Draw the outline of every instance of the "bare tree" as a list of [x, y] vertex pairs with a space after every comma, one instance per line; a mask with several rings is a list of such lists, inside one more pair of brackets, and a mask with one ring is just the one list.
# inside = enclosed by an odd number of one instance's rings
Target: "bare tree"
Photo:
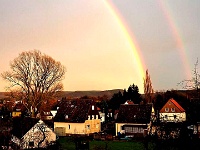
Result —
[[46, 100], [50, 98], [51, 97], [55, 96], [55, 94], [63, 89], [63, 85], [61, 82], [64, 78], [65, 72], [65, 68], [61, 63], [56, 61], [51, 57], [47, 55], [43, 54], [39, 51], [35, 50], [31, 51], [29, 51], [20, 53], [18, 57], [13, 60], [10, 64], [11, 71], [6, 71], [1, 74], [2, 78], [6, 80], [10, 83], [7, 89], [15, 92], [12, 92], [12, 96], [16, 98], [21, 99], [29, 111], [30, 112], [31, 112], [33, 117], [35, 116], [35, 112], [38, 107], [40, 106], [41, 102]]
[[152, 85], [151, 79], [149, 74], [147, 69], [146, 71], [146, 75], [144, 79], [144, 89], [145, 99], [146, 103], [152, 103], [152, 100], [154, 91]]
[[184, 80], [178, 83], [178, 85], [179, 85], [183, 86], [181, 87], [188, 90], [196, 90], [197, 92], [197, 98], [199, 98], [199, 94], [200, 82], [200, 75], [198, 71], [198, 57], [197, 60], [194, 66], [193, 75], [192, 79]]

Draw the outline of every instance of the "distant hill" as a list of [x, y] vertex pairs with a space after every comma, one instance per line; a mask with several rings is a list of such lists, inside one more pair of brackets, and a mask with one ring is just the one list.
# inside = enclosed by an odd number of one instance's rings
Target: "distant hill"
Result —
[[[121, 89], [112, 89], [112, 90], [96, 91], [63, 91], [61, 92], [61, 96], [59, 97], [74, 98], [79, 98], [85, 96], [92, 97], [96, 97], [100, 96], [100, 97], [105, 95], [110, 99], [112, 97], [114, 93], [118, 93], [119, 91], [123, 92], [123, 90]], [[7, 92], [0, 92], [0, 99], [6, 98], [7, 96], [6, 97]]]
[[74, 98], [79, 98], [85, 96], [93, 97], [97, 97], [100, 96], [100, 97], [105, 95], [110, 99], [113, 95], [114, 93], [123, 92], [123, 90], [121, 89], [111, 89], [113, 90], [98, 91], [65, 91], [61, 92], [61, 97]]

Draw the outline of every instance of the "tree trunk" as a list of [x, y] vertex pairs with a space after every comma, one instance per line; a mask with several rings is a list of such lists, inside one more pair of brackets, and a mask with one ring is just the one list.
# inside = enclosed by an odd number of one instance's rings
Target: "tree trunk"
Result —
[[35, 107], [32, 107], [31, 113], [31, 117], [34, 118], [36, 117]]

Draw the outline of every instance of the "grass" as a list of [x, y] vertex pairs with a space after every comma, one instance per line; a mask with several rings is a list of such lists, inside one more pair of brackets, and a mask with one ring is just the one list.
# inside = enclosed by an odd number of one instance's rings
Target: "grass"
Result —
[[106, 150], [104, 149], [111, 150], [134, 150], [132, 149], [136, 150], [140, 150], [144, 149], [143, 144], [140, 142], [141, 143], [132, 141], [125, 142], [127, 141], [121, 142], [123, 141], [91, 141], [90, 144], [90, 149], [93, 150]]
[[60, 137], [58, 141], [60, 144], [63, 150], [75, 150], [76, 148], [75, 149], [75, 144], [73, 139], [68, 137]]
[[[143, 150], [144, 148], [143, 142], [135, 141], [98, 141], [92, 140], [90, 141], [89, 142], [89, 150], [120, 150]], [[60, 137], [59, 142], [60, 143], [63, 150], [74, 150], [76, 149], [74, 139], [70, 137]], [[148, 148], [150, 148], [151, 146]]]

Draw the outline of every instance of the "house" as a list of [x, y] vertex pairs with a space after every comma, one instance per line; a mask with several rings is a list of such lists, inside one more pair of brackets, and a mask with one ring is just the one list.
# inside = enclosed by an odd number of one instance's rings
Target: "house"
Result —
[[172, 98], [167, 101], [167, 102], [162, 108], [159, 113], [159, 117], [161, 122], [181, 122], [186, 121], [186, 114], [185, 109], [182, 108], [182, 105], [181, 107], [179, 103]]
[[119, 110], [116, 121], [115, 126], [116, 132], [115, 132], [117, 137], [118, 136], [122, 134], [135, 136], [136, 137], [143, 137], [149, 127], [151, 122], [152, 116], [154, 113], [153, 105], [151, 104], [142, 104], [144, 105], [136, 104], [121, 104]]
[[27, 109], [24, 104], [23, 104], [19, 102], [20, 103], [16, 103], [13, 108], [12, 115], [12, 117], [19, 117], [26, 114], [27, 113]]
[[53, 114], [53, 118], [54, 118], [61, 104], [62, 105], [61, 101], [62, 102], [64, 100], [66, 100], [66, 98], [63, 98], [63, 100], [57, 100], [57, 102], [52, 106], [50, 111], [51, 111], [52, 116]]
[[54, 129], [55, 133], [59, 136], [64, 136], [74, 134], [88, 134], [96, 132], [99, 132], [101, 128], [100, 116], [97, 109], [97, 106], [96, 106], [94, 101], [90, 99], [77, 99], [75, 100], [62, 100], [61, 105], [60, 105], [57, 113], [54, 119]]
[[44, 120], [52, 120], [53, 119], [53, 115], [52, 115], [51, 111], [41, 111], [40, 116], [41, 114], [41, 119]]
[[56, 135], [52, 130], [51, 128], [50, 128], [41, 120], [30, 118], [25, 118], [23, 119], [15, 117], [13, 121], [13, 127], [12, 132], [11, 130], [12, 136], [11, 141], [16, 145], [18, 149], [24, 149], [41, 148], [45, 148], [56, 141]]
[[104, 123], [105, 121], [105, 112], [103, 112], [98, 106], [97, 109], [99, 113], [101, 121], [101, 123]]

